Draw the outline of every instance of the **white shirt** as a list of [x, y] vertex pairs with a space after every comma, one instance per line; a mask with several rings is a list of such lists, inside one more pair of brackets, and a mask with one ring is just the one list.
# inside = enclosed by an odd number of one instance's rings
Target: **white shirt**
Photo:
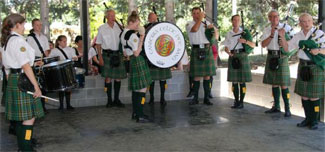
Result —
[[28, 63], [29, 63], [30, 66], [33, 66], [35, 57], [35, 50], [26, 42], [24, 37], [21, 35], [15, 32], [10, 33], [12, 34], [19, 35], [17, 36], [12, 36], [9, 40], [6, 46], [6, 51], [5, 49], [2, 53], [2, 57], [3, 65], [5, 66], [6, 70], [7, 73], [10, 68], [16, 69], [21, 68], [22, 68], [22, 66]]
[[[225, 47], [227, 47], [229, 50], [234, 50], [234, 49], [243, 49], [243, 46], [242, 43], [238, 43], [238, 45], [236, 46], [236, 48], [234, 48], [238, 41], [238, 42], [241, 36], [241, 35], [238, 35], [238, 34], [242, 33], [243, 30], [242, 30], [242, 28], [239, 28], [238, 32], [236, 33], [232, 30], [227, 33], [225, 40], [223, 41], [223, 43], [222, 43]], [[233, 35], [236, 35], [237, 34], [238, 36], [233, 37]]]
[[134, 54], [133, 52], [137, 50], [138, 48], [139, 42], [140, 40], [136, 33], [134, 33], [132, 34], [127, 42], [128, 44], [132, 49], [126, 48], [123, 47], [126, 46], [126, 42], [125, 37], [126, 32], [130, 30], [131, 29], [125, 29], [122, 34], [121, 37], [121, 41], [123, 48], [124, 52], [125, 50], [126, 55], [130, 56]]
[[95, 56], [97, 55], [97, 52], [94, 47], [92, 47], [89, 49], [88, 56], [88, 60], [90, 60]]
[[[303, 30], [302, 30], [295, 35], [288, 43], [288, 50], [299, 49], [299, 41], [302, 40], [307, 40], [312, 33], [314, 32], [315, 28], [316, 27], [312, 27], [307, 34], [308, 35], [304, 35]], [[309, 58], [304, 51], [300, 49], [298, 52], [298, 56], [300, 59], [309, 60], [310, 60]], [[324, 34], [324, 32], [320, 30], [317, 30], [315, 34], [317, 35], [311, 39], [314, 40]], [[324, 41], [325, 43], [325, 36], [324, 36], [315, 43], [322, 43], [321, 48], [325, 48]]]
[[[49, 45], [49, 44], [48, 40], [46, 36], [42, 34], [38, 35], [39, 34], [34, 33], [40, 44], [43, 49], [44, 53], [46, 52], [44, 51], [50, 50]], [[27, 41], [32, 47], [35, 51], [35, 56], [39, 57], [43, 56], [42, 55], [41, 51], [40, 51], [38, 46], [36, 42], [32, 36], [28, 36], [27, 39]]]
[[[195, 23], [194, 21], [189, 21], [186, 25], [186, 30], [188, 34], [189, 40], [191, 45], [196, 45], [205, 44], [209, 43], [209, 42], [205, 35], [205, 27], [204, 23], [201, 22], [200, 26], [197, 32], [191, 32], [192, 27], [196, 24]], [[210, 24], [210, 22], [206, 21], [207, 26], [211, 25]]]
[[[267, 49], [272, 50], [279, 50], [278, 34], [278, 30], [276, 30], [274, 33], [273, 39], [271, 41], [267, 47]], [[270, 26], [264, 29], [263, 34], [261, 38], [262, 42], [263, 41], [268, 38], [271, 34], [271, 29], [272, 31], [271, 24]], [[277, 29], [279, 29], [284, 28], [284, 29], [286, 32], [290, 32], [291, 28], [290, 26], [286, 24], [286, 25], [287, 26], [283, 27], [284, 25], [283, 23], [279, 23], [277, 27]]]
[[[59, 49], [55, 48], [53, 49], [52, 49], [50, 54], [49, 57], [54, 57], [59, 56], [60, 60], [66, 60], [65, 56], [64, 55]], [[72, 59], [73, 57], [77, 57], [77, 56], [74, 49], [70, 47], [64, 47], [66, 48], [61, 48], [65, 53], [67, 55], [68, 59]]]
[[98, 30], [98, 36], [97, 34], [96, 44], [101, 44], [102, 49], [106, 49], [104, 50], [110, 49], [116, 51], [119, 49], [119, 44], [120, 40], [119, 36], [122, 31], [116, 23], [115, 22], [112, 29], [108, 24], [109, 23], [104, 23], [106, 24], [101, 25]]

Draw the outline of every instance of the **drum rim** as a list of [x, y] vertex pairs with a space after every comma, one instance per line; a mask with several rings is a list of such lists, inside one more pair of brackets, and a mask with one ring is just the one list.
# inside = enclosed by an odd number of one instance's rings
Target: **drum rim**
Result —
[[[160, 22], [156, 22], [151, 25], [150, 28], [147, 29], [145, 33], [146, 33], [144, 38], [143, 47], [145, 48], [144, 43], [147, 37], [147, 33], [149, 32], [151, 28], [160, 23], [169, 23], [173, 25], [178, 28], [182, 35], [184, 39], [184, 46], [185, 44], [184, 49], [182, 56], [179, 61], [175, 64], [169, 67], [163, 67], [166, 68], [170, 68], [176, 65], [180, 62], [184, 55], [186, 50], [186, 42], [185, 37], [181, 29], [175, 24], [171, 22], [167, 21], [162, 21]], [[157, 66], [151, 62], [149, 58], [147, 57], [150, 63], [151, 63], [155, 66], [159, 68], [162, 68], [158, 66]], [[146, 53], [145, 49], [144, 48], [145, 55]]]
[[72, 63], [73, 65], [73, 61], [69, 59], [67, 60], [61, 60], [49, 63], [42, 66], [43, 68], [54, 67], [58, 65], [60, 65], [68, 63]]

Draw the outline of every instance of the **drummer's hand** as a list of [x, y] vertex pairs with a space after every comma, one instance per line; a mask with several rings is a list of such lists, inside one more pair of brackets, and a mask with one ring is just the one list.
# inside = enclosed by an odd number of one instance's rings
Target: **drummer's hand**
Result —
[[42, 93], [39, 87], [40, 86], [34, 86], [35, 91], [33, 95], [34, 98], [37, 98], [42, 96]]
[[242, 38], [240, 38], [239, 41], [240, 43], [245, 44], [247, 43], [247, 40]]
[[72, 57], [73, 62], [74, 61], [78, 61], [78, 57], [77, 56], [73, 56], [75, 57]]
[[136, 50], [138, 51], [134, 51], [134, 56], [138, 57], [140, 53], [140, 50]]
[[34, 64], [37, 66], [41, 66], [44, 65], [44, 62], [40, 61], [38, 61]]

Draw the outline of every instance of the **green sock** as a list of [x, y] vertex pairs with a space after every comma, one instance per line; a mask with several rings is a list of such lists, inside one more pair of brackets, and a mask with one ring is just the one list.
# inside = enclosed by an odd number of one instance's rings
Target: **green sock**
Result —
[[232, 83], [232, 89], [235, 99], [236, 102], [239, 101], [239, 90], [238, 83]]
[[278, 87], [272, 87], [272, 91], [274, 99], [274, 104], [275, 108], [280, 109], [280, 88]]
[[21, 125], [21, 129], [22, 133], [20, 137], [20, 139], [22, 143], [21, 146], [23, 147], [19, 150], [24, 151], [33, 151], [32, 142], [33, 129], [33, 125]]
[[208, 80], [203, 80], [204, 95], [204, 99], [208, 99], [208, 97], [210, 93], [210, 82], [212, 81]]
[[244, 100], [246, 92], [246, 83], [241, 83], [240, 86], [240, 102], [242, 103]]
[[154, 101], [154, 91], [155, 81], [152, 81], [152, 84], [151, 82], [149, 90], [150, 96], [150, 101]]
[[193, 81], [193, 86], [194, 96], [194, 100], [198, 100], [199, 90], [200, 85], [200, 81]]
[[105, 90], [107, 94], [107, 96], [108, 100], [107, 98], [108, 103], [112, 102], [112, 83], [105, 83]]
[[308, 124], [310, 121], [310, 109], [309, 111], [310, 107], [309, 109], [310, 105], [310, 101], [308, 100], [303, 100], [302, 98], [302, 105], [304, 110], [305, 116], [305, 120]]
[[162, 80], [161, 82], [160, 80], [160, 88], [161, 96], [160, 101], [164, 101], [165, 100], [164, 96], [165, 98], [164, 94], [165, 96], [165, 89], [167, 88], [167, 84], [166, 80]]
[[310, 111], [311, 115], [311, 124], [317, 124], [319, 119], [318, 120], [320, 113], [320, 99], [313, 101], [309, 101], [310, 103], [310, 107], [311, 113]]
[[120, 86], [121, 88], [121, 81], [114, 81], [114, 99], [115, 101], [119, 100]]
[[289, 102], [290, 97], [289, 88], [285, 88], [287, 89], [282, 89], [282, 97], [284, 101], [285, 109], [285, 110], [289, 110], [290, 109]]

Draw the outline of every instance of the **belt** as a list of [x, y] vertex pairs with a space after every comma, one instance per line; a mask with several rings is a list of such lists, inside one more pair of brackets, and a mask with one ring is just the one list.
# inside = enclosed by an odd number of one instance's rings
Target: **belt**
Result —
[[[194, 44], [193, 46], [192, 44], [192, 48], [201, 48], [200, 45], [200, 44]], [[208, 42], [207, 44], [201, 44], [202, 45], [205, 47], [203, 48], [208, 48], [210, 45]]]
[[279, 56], [280, 54], [280, 50], [268, 50], [268, 54], [271, 55]]
[[300, 59], [300, 64], [303, 65], [314, 65], [316, 64], [312, 61], [311, 61]]
[[118, 51], [120, 50], [115, 50], [107, 49], [103, 49], [103, 52], [108, 53], [120, 52]]
[[22, 73], [22, 69], [20, 68], [18, 69], [14, 69], [10, 68], [10, 72], [11, 74], [15, 74]]
[[243, 49], [234, 49], [236, 50], [231, 50], [231, 53], [238, 53], [245, 52], [245, 50]]

